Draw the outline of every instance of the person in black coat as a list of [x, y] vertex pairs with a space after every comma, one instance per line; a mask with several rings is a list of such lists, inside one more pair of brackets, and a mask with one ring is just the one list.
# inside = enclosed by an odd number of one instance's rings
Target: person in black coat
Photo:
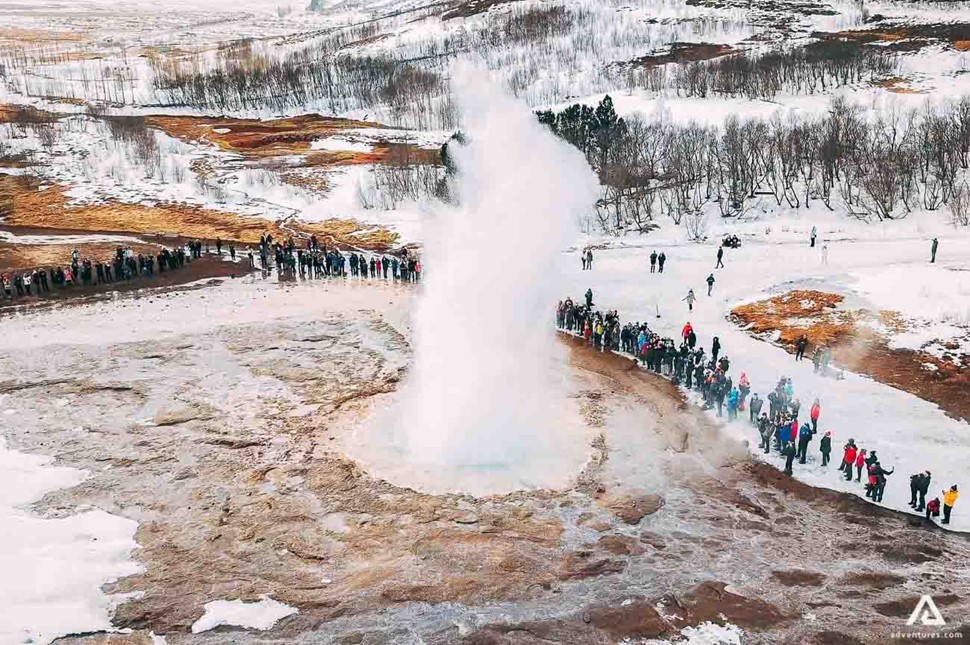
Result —
[[831, 449], [831, 432], [826, 432], [820, 442], [819, 450], [822, 455], [822, 466], [828, 466]]
[[797, 451], [794, 443], [790, 441], [783, 446], [782, 453], [786, 458], [785, 468], [784, 473], [791, 476], [793, 473], [792, 467]]
[[716, 365], [721, 346], [718, 336], [714, 336], [712, 344], [712, 357], [711, 362]]

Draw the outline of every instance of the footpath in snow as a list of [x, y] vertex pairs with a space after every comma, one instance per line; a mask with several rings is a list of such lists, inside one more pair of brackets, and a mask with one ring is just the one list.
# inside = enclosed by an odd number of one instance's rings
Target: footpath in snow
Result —
[[[778, 234], [745, 237], [740, 249], [725, 249], [724, 268], [714, 270], [718, 243], [693, 244], [660, 235], [637, 239], [637, 246], [594, 250], [593, 270], [583, 272], [578, 252], [563, 255], [565, 282], [562, 293], [580, 302], [587, 287], [594, 291], [594, 310], [618, 310], [621, 322], [646, 322], [655, 333], [679, 340], [682, 327], [689, 320], [708, 356], [714, 335], [721, 338], [721, 356], [728, 355], [734, 382], [745, 371], [755, 392], [764, 399], [783, 375], [792, 378], [796, 396], [802, 403], [800, 422], [806, 421], [813, 399], [820, 398], [819, 434], [811, 441], [807, 465], [795, 464], [794, 477], [809, 484], [864, 496], [863, 483], [845, 482], [838, 470], [843, 445], [850, 438], [867, 451], [876, 450], [884, 468], [894, 471], [887, 484], [882, 505], [909, 513], [909, 476], [928, 469], [933, 475], [927, 499], [939, 496], [953, 484], [967, 488], [966, 465], [970, 463], [970, 423], [950, 418], [934, 404], [861, 375], [845, 372], [842, 380], [815, 373], [811, 360], [797, 362], [783, 349], [752, 336], [727, 319], [733, 306], [807, 285], [820, 290], [844, 291], [859, 283], [868, 294], [881, 284], [880, 301], [891, 288], [900, 293], [896, 309], [925, 306], [925, 299], [910, 297], [921, 292], [923, 281], [927, 290], [953, 284], [948, 310], [970, 311], [970, 292], [955, 278], [970, 269], [970, 237], [941, 238], [941, 252], [936, 264], [929, 265], [929, 235], [869, 239], [844, 233], [829, 243], [829, 264], [821, 263], [820, 246], [809, 248], [808, 224], [804, 230]], [[743, 417], [729, 424], [725, 418], [717, 419], [730, 436], [748, 442], [751, 452], [782, 469], [784, 460], [777, 452], [765, 455], [758, 448], [758, 431]], [[949, 529], [970, 532], [970, 503], [958, 499]], [[832, 431], [832, 463], [823, 469], [817, 441], [827, 431]], [[665, 251], [667, 258], [664, 274], [650, 274], [648, 256], [653, 249]], [[691, 314], [682, 300], [691, 288], [699, 298]], [[705, 280], [713, 271], [716, 281], [712, 296], [708, 298]], [[880, 282], [880, 273], [893, 277], [894, 286]]]

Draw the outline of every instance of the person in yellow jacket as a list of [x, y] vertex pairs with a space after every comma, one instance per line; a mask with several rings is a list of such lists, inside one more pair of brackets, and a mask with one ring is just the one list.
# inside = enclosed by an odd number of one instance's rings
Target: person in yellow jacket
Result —
[[959, 495], [957, 485], [953, 485], [949, 490], [943, 492], [943, 517], [942, 524], [949, 524], [952, 508], [956, 501]]

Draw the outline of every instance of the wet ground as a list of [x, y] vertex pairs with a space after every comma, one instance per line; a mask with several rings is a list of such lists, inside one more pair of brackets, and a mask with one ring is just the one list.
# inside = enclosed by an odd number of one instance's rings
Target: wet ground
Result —
[[[805, 486], [750, 458], [686, 403], [670, 383], [635, 369], [628, 358], [595, 353], [567, 338], [568, 361], [561, 366], [577, 380], [576, 401], [587, 429], [591, 459], [565, 490], [534, 490], [481, 498], [458, 494], [430, 494], [391, 484], [347, 458], [339, 448], [349, 432], [377, 411], [405, 377], [410, 358], [407, 323], [410, 288], [391, 285], [277, 285], [246, 277], [192, 292], [129, 294], [118, 302], [86, 302], [76, 310], [47, 311], [8, 322], [10, 334], [31, 330], [25, 341], [0, 343], [0, 406], [19, 422], [4, 429], [11, 448], [57, 456], [61, 463], [91, 470], [83, 485], [47, 495], [36, 511], [57, 516], [89, 504], [136, 520], [144, 573], [108, 586], [112, 593], [134, 593], [116, 609], [114, 624], [132, 634], [70, 636], [61, 643], [148, 643], [150, 630], [170, 643], [608, 643], [678, 635], [686, 625], [727, 621], [744, 629], [746, 643], [885, 643], [906, 621], [921, 594], [932, 594], [955, 631], [970, 607], [970, 540], [841, 494]], [[221, 599], [257, 600], [263, 593], [300, 610], [266, 633], [230, 628], [191, 634], [206, 602]], [[92, 321], [110, 316], [115, 333], [102, 336], [85, 331]]]

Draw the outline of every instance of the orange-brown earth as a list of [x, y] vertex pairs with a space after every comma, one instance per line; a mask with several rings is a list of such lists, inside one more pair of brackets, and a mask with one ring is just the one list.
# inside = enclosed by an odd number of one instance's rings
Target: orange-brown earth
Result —
[[[926, 352], [890, 348], [884, 338], [865, 322], [876, 320], [880, 325], [889, 329], [900, 329], [903, 323], [897, 313], [889, 311], [870, 312], [862, 310], [847, 310], [840, 307], [844, 299], [841, 295], [811, 290], [795, 290], [768, 299], [735, 307], [731, 313], [732, 319], [755, 334], [777, 336], [777, 344], [794, 354], [796, 341], [803, 334], [809, 339], [809, 355], [814, 347], [830, 347], [835, 362], [853, 372], [860, 373], [935, 403], [952, 416], [970, 420], [970, 357], [963, 356], [961, 360], [944, 360]], [[936, 369], [927, 369], [926, 364], [933, 365]]]
[[857, 29], [834, 32], [816, 32], [812, 36], [826, 40], [839, 40], [866, 43], [878, 43], [897, 51], [915, 51], [936, 43], [943, 43], [960, 51], [966, 51], [970, 42], [970, 23], [961, 22], [951, 23], [903, 24], [884, 24], [871, 29]]
[[325, 117], [315, 114], [309, 114], [289, 118], [269, 120], [183, 116], [150, 116], [145, 118], [146, 124], [162, 130], [170, 136], [191, 142], [204, 141], [211, 143], [225, 150], [257, 157], [297, 154], [309, 151], [311, 142], [315, 140], [329, 137], [349, 129], [372, 128], [382, 128], [381, 124], [374, 122]]
[[299, 239], [314, 234], [324, 242], [341, 247], [380, 251], [388, 250], [397, 240], [397, 234], [385, 229], [362, 224], [354, 220], [336, 219], [313, 223], [293, 221], [271, 221], [256, 217], [248, 217], [229, 212], [173, 203], [152, 206], [114, 202], [96, 204], [70, 205], [63, 186], [41, 186], [37, 180], [29, 177], [0, 175], [0, 202], [9, 205], [2, 222], [6, 226], [60, 231], [130, 233], [153, 236], [207, 239], [212, 240], [219, 238], [250, 244], [258, 242], [261, 235], [268, 232], [279, 240], [291, 236]]

